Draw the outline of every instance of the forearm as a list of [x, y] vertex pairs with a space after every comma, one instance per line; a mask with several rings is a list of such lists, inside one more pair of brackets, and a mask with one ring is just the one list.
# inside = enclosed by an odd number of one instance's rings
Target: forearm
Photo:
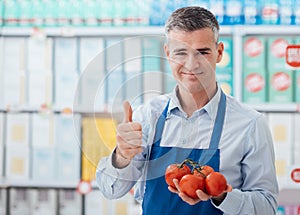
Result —
[[104, 158], [100, 160], [97, 168], [96, 175], [96, 181], [98, 185], [99, 189], [106, 198], [113, 199], [119, 198], [125, 195], [134, 185], [141, 175], [141, 171], [135, 166], [131, 163], [127, 166], [121, 169], [115, 168], [112, 164], [112, 154], [110, 157]]
[[225, 213], [224, 214], [236, 215], [249, 214], [257, 215], [258, 214], [267, 214], [269, 215], [276, 214], [277, 202], [273, 194], [260, 191], [243, 191], [236, 189], [232, 190], [234, 191], [228, 193], [224, 200], [218, 205], [214, 205]]

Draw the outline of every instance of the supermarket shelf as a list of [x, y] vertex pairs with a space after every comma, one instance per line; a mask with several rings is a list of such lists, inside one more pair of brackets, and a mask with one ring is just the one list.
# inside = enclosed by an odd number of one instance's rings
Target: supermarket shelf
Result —
[[300, 112], [300, 104], [296, 103], [278, 104], [264, 103], [260, 103], [262, 104], [247, 104], [249, 105], [253, 108], [259, 111], [264, 112], [290, 112], [288, 113], [295, 112]]
[[23, 187], [42, 188], [61, 188], [72, 189], [77, 187], [78, 182], [72, 181], [65, 181], [61, 182], [53, 180], [49, 181], [45, 180], [46, 181], [38, 180], [18, 180], [4, 179], [0, 179], [0, 188], [17, 187]]
[[247, 35], [251, 34], [256, 35], [295, 35], [300, 34], [300, 30], [299, 26], [271, 25], [238, 25], [240, 26], [236, 26], [232, 29], [234, 30], [234, 34], [243, 35]]
[[[48, 27], [44, 28], [22, 27], [3, 27], [1, 31], [0, 30], [0, 35], [7, 36], [26, 36], [36, 35], [59, 36], [67, 37], [78, 36], [133, 36], [160, 35], [164, 36], [164, 28], [161, 26], [151, 26], [119, 27], [74, 27], [54, 27], [50, 28]], [[231, 26], [221, 26], [220, 30], [221, 34], [230, 35], [233, 31]]]

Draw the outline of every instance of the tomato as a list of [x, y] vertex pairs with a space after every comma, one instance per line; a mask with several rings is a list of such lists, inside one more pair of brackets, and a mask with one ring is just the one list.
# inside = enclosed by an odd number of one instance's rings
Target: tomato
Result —
[[178, 179], [178, 181], [185, 175], [190, 173], [191, 172], [189, 167], [185, 164], [182, 165], [178, 164], [172, 164], [168, 166], [165, 172], [165, 177], [166, 183], [170, 186], [174, 188], [176, 188], [176, 187], [173, 182], [173, 179]]
[[204, 190], [205, 186], [205, 178], [201, 176], [200, 177], [196, 175], [190, 174], [189, 174], [182, 177], [179, 183], [180, 191], [184, 193], [190, 197], [195, 199], [199, 198], [198, 197], [196, 193], [196, 190]]
[[201, 172], [207, 176], [212, 172], [214, 172], [214, 170], [211, 166], [205, 165], [206, 166], [201, 166], [200, 169]]
[[227, 182], [225, 176], [218, 172], [211, 172], [205, 179], [205, 189], [207, 194], [213, 196], [218, 196], [224, 192], [226, 190], [227, 186]]

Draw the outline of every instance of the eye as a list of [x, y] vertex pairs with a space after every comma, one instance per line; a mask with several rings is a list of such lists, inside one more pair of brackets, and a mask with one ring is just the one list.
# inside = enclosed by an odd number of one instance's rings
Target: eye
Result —
[[206, 51], [205, 51], [200, 51], [196, 53], [199, 55], [206, 55], [210, 53]]
[[175, 55], [179, 56], [183, 56], [188, 54], [185, 52], [176, 52]]

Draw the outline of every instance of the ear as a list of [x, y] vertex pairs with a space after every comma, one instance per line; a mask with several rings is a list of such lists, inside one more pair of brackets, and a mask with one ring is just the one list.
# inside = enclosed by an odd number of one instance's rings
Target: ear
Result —
[[224, 44], [221, 42], [220, 41], [217, 45], [217, 63], [219, 63], [222, 59], [224, 48]]
[[168, 46], [165, 42], [164, 47], [164, 51], [167, 58], [169, 58], [170, 54], [170, 51]]

